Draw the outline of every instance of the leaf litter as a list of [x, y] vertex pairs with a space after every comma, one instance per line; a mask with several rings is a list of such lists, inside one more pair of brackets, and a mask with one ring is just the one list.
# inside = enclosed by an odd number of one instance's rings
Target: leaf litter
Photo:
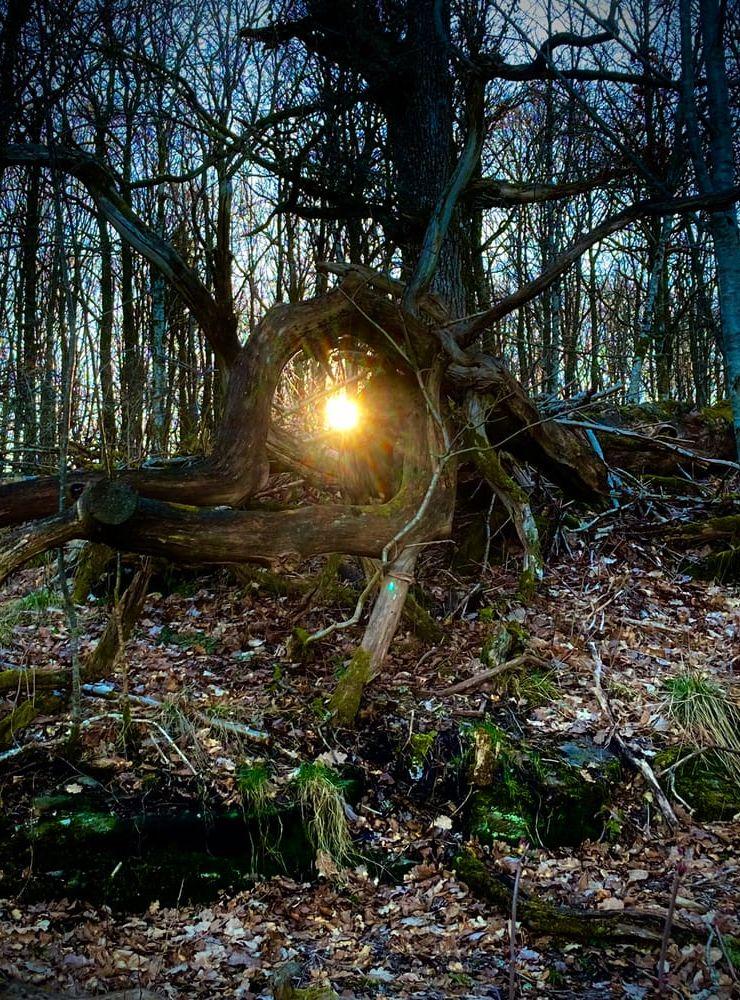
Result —
[[[237, 583], [225, 571], [203, 577], [171, 594], [152, 593], [126, 651], [130, 693], [142, 700], [136, 714], [157, 715], [146, 699], [167, 704], [189, 721], [174, 747], [147, 726], [131, 759], [122, 750], [112, 702], [86, 696], [81, 765], [64, 762], [65, 719], [41, 715], [22, 737], [31, 750], [4, 761], [0, 782], [7, 827], [28, 821], [32, 795], [60, 787], [77, 796], [87, 766], [114, 796], [143, 795], [154, 776], [180, 802], [204, 793], [226, 806], [241, 802], [237, 776], [245, 761], [267, 761], [277, 797], [304, 761], [362, 775], [360, 798], [346, 809], [357, 856], [339, 868], [324, 857], [308, 883], [277, 874], [238, 892], [222, 892], [207, 905], [153, 901], [139, 912], [123, 913], [68, 896], [38, 902], [18, 893], [0, 901], [0, 974], [74, 995], [142, 986], [164, 997], [271, 997], [274, 978], [287, 962], [296, 962], [300, 986], [331, 986], [340, 997], [502, 997], [508, 995], [509, 915], [476, 898], [455, 874], [452, 859], [467, 835], [460, 821], [465, 805], [442, 776], [422, 795], [413, 776], [431, 771], [422, 760], [403, 769], [398, 756], [416, 746], [434, 746], [487, 714], [524, 740], [588, 736], [605, 746], [613, 735], [595, 697], [591, 643], [597, 643], [606, 667], [605, 686], [619, 734], [654, 760], [656, 752], [683, 739], [665, 708], [665, 681], [691, 673], [718, 683], [737, 704], [736, 670], [740, 660], [740, 597], [736, 588], [687, 578], [673, 554], [627, 531], [614, 530], [586, 543], [573, 536], [569, 551], [552, 557], [542, 591], [524, 607], [516, 600], [515, 566], [487, 570], [480, 600], [445, 622], [443, 641], [431, 646], [402, 627], [383, 676], [374, 683], [355, 732], [332, 733], [321, 699], [331, 687], [360, 632], [337, 633], [305, 661], [291, 660], [291, 634], [297, 622], [295, 600]], [[671, 935], [667, 953], [668, 995], [705, 999], [731, 997], [738, 986], [738, 953], [729, 943], [740, 931], [737, 912], [740, 895], [739, 817], [699, 823], [687, 803], [673, 801], [682, 825], [671, 832], [641, 776], [628, 774], [603, 821], [618, 820], [618, 833], [564, 849], [496, 842], [480, 850], [491, 870], [513, 874], [523, 853], [522, 888], [532, 895], [598, 912], [642, 911], [665, 922], [677, 865], [684, 864], [672, 918], [693, 935]], [[532, 933], [523, 925], [517, 929], [517, 982], [520, 995], [645, 997], [656, 995], [658, 946], [626, 941], [597, 945]], [[443, 689], [480, 671], [480, 655], [494, 622], [508, 619], [522, 624], [532, 654], [547, 662], [555, 699], [531, 705], [525, 691], [489, 685], [446, 698]], [[57, 668], [69, 661], [69, 641], [62, 613], [50, 606], [34, 620], [19, 622], [0, 653], [4, 662]], [[472, 584], [430, 556], [421, 580], [438, 616], [459, 605]], [[83, 651], [93, 646], [107, 619], [102, 602], [90, 603], [81, 614]], [[206, 724], [203, 719], [229, 719], [270, 736], [262, 746]], [[309, 631], [338, 616], [337, 607], [308, 604], [298, 618]], [[16, 579], [8, 600], [43, 583], [39, 570], [27, 570]], [[364, 862], [368, 855], [388, 859], [386, 872]], [[408, 859], [403, 875], [391, 862]]]

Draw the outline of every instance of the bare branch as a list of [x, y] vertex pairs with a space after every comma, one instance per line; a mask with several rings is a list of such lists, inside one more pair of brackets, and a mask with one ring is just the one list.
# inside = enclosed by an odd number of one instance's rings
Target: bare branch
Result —
[[740, 199], [740, 186], [720, 192], [669, 201], [641, 201], [608, 218], [598, 226], [577, 238], [574, 243], [555, 260], [551, 267], [487, 310], [457, 323], [449, 331], [458, 344], [470, 343], [477, 334], [510, 313], [532, 301], [564, 273], [592, 246], [643, 216], [661, 216], [712, 208], [732, 203]]
[[511, 205], [531, 204], [559, 200], [592, 191], [628, 174], [626, 169], [611, 169], [602, 171], [593, 176], [570, 182], [556, 183], [516, 182], [493, 178], [480, 178], [470, 183], [465, 193], [466, 200], [470, 200], [484, 207], [505, 207]]
[[87, 189], [101, 212], [123, 239], [158, 269], [182, 298], [198, 322], [214, 350], [227, 366], [232, 363], [241, 349], [234, 324], [229, 322], [196, 272], [186, 264], [176, 250], [136, 215], [118, 191], [115, 179], [111, 172], [91, 155], [81, 150], [55, 146], [49, 147], [38, 144], [9, 144], [0, 151], [0, 165], [30, 166], [38, 165], [63, 171], [77, 178]]

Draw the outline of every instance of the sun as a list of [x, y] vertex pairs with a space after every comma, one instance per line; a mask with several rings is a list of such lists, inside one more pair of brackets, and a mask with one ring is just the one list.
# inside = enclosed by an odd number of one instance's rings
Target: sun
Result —
[[327, 428], [333, 431], [346, 432], [353, 430], [358, 424], [360, 415], [359, 408], [356, 402], [347, 396], [346, 392], [342, 390], [328, 397], [325, 408], [325, 421]]

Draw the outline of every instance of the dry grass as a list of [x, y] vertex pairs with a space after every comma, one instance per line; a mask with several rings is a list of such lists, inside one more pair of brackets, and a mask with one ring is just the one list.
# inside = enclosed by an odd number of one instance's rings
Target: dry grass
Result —
[[302, 764], [295, 777], [295, 784], [297, 796], [309, 834], [318, 855], [327, 855], [338, 865], [343, 866], [348, 864], [353, 854], [353, 847], [345, 812], [344, 790], [345, 784], [331, 768], [320, 762]]
[[665, 682], [666, 696], [664, 702], [664, 710], [667, 716], [680, 730], [688, 742], [697, 748], [710, 750], [714, 753], [722, 768], [731, 779], [740, 783], [740, 710], [728, 690], [716, 681], [703, 674], [685, 672]]

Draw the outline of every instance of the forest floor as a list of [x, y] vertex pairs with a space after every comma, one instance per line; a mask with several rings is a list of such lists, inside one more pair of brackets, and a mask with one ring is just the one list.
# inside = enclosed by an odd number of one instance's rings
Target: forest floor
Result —
[[[595, 697], [593, 643], [604, 659], [604, 685], [620, 735], [659, 767], [651, 753], [684, 740], [666, 706], [666, 682], [689, 675], [710, 678], [736, 698], [740, 653], [740, 590], [688, 577], [679, 554], [636, 532], [634, 522], [604, 517], [584, 532], [572, 531], [549, 557], [546, 580], [532, 600], [516, 598], [517, 556], [487, 570], [481, 588], [465, 603], [477, 580], [454, 568], [445, 545], [428, 554], [421, 580], [436, 618], [446, 617], [440, 642], [425, 642], [402, 627], [384, 673], [371, 685], [355, 730], [335, 732], [326, 719], [322, 701], [360, 635], [357, 629], [333, 633], [308, 660], [291, 653], [290, 637], [297, 625], [312, 630], [347, 614], [348, 606], [271, 593], [266, 582], [238, 583], [227, 571], [178, 577], [173, 590], [157, 579], [125, 653], [134, 717], [127, 753], [121, 745], [120, 705], [104, 685], [84, 694], [82, 744], [76, 757], [67, 748], [68, 717], [42, 716], [17, 739], [26, 749], [1, 761], [0, 780], [5, 832], [0, 850], [0, 975], [75, 995], [141, 986], [163, 997], [261, 997], [302, 995], [276, 986], [275, 972], [294, 960], [297, 984], [331, 987], [340, 997], [510, 997], [508, 912], [479, 899], [455, 873], [454, 857], [471, 834], [468, 734], [486, 718], [516, 743], [589, 740], [596, 747], [608, 745], [614, 730]], [[740, 931], [740, 814], [706, 822], [673, 798], [680, 826], [671, 831], [642, 777], [626, 771], [613, 790], [595, 833], [581, 843], [552, 847], [534, 825], [524, 836], [476, 845], [491, 871], [521, 872], [521, 892], [589, 910], [653, 913], [658, 933], [651, 941], [588, 941], [517, 928], [516, 995], [619, 997], [730, 997], [740, 984], [740, 957], [733, 942]], [[7, 850], [9, 832], [54, 818], [54, 802], [96, 794], [120, 818], [127, 810], [199, 803], [203, 815], [243, 806], [251, 774], [270, 774], [268, 797], [277, 804], [287, 795], [301, 765], [318, 760], [344, 778], [353, 855], [342, 867], [322, 852], [305, 867], [290, 863], [193, 891], [194, 870], [175, 875], [179, 888], [149, 875], [133, 898], [44, 869], [44, 856], [32, 838], [20, 856]], [[21, 618], [0, 643], [2, 663], [55, 667], [70, 662], [70, 639], [64, 611], [54, 602]], [[536, 689], [522, 673], [452, 696], [444, 690], [481, 670], [481, 651], [500, 620], [516, 621], [536, 662], [547, 664]], [[93, 645], [108, 617], [106, 601], [98, 598], [79, 609], [81, 651]], [[136, 878], [129, 843], [100, 875], [108, 888]], [[5, 603], [43, 586], [52, 571], [41, 567], [18, 574], [4, 595]], [[676, 902], [664, 984], [658, 989], [658, 958], [672, 891]], [[206, 710], [214, 719], [235, 720], [267, 736], [267, 742], [205, 724]], [[269, 840], [276, 809], [263, 810]], [[594, 782], [587, 763], [579, 771], [584, 786]], [[287, 811], [281, 823], [300, 823], [300, 813]], [[84, 854], [88, 840], [64, 849]]]

